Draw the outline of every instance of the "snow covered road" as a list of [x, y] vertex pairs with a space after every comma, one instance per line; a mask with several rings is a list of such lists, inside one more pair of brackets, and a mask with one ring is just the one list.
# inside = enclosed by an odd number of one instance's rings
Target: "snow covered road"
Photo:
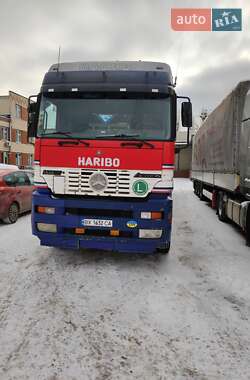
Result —
[[191, 181], [179, 179], [175, 183], [174, 224], [170, 257], [158, 257], [95, 252], [79, 252], [40, 247], [37, 239], [30, 234], [30, 215], [22, 216], [15, 225], [0, 225], [0, 379], [64, 380], [155, 379], [159, 380], [186, 379], [204, 380], [209, 379], [245, 380], [250, 378], [250, 249], [245, 246], [244, 238], [235, 227], [219, 222], [215, 212], [193, 195]]

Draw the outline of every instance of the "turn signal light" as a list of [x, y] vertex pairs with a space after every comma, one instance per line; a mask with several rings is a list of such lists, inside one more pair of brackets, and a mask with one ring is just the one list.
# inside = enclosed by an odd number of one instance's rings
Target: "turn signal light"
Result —
[[38, 206], [37, 209], [38, 212], [41, 213], [51, 214], [55, 214], [55, 208], [49, 207]]
[[75, 234], [84, 234], [85, 233], [85, 229], [83, 228], [75, 228]]
[[39, 206], [37, 209], [38, 212], [41, 213], [45, 213], [45, 207], [43, 207]]
[[116, 229], [112, 229], [111, 231], [110, 229], [110, 235], [113, 236], [119, 236], [120, 232], [120, 231]]
[[151, 212], [151, 219], [162, 219], [162, 212]]
[[155, 212], [141, 212], [141, 218], [144, 219], [151, 219], [158, 220], [163, 219], [163, 213], [159, 211]]

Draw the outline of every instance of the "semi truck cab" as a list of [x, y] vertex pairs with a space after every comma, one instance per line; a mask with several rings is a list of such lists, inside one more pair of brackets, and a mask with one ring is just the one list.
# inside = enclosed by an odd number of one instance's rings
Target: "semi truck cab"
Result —
[[[35, 180], [36, 190], [33, 195], [32, 220], [32, 232], [40, 239], [41, 245], [78, 249], [83, 248], [105, 249], [126, 252], [135, 252], [150, 253], [158, 251], [166, 254], [170, 247], [172, 215], [172, 199], [176, 125], [176, 97], [170, 68], [167, 64], [154, 62], [78, 62], [52, 65], [45, 75], [40, 92], [36, 97], [30, 97], [28, 131], [30, 137], [35, 137]], [[184, 126], [188, 128], [192, 126], [192, 112], [190, 98], [182, 103], [182, 121]]]

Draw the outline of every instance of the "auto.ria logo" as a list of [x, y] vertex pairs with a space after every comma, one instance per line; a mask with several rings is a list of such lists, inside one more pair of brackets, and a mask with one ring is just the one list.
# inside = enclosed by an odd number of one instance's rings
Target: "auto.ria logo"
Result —
[[212, 30], [215, 31], [241, 31], [242, 29], [242, 18], [241, 9], [212, 9]]
[[171, 8], [171, 26], [173, 30], [178, 31], [242, 31], [242, 9], [238, 8], [182, 8]]

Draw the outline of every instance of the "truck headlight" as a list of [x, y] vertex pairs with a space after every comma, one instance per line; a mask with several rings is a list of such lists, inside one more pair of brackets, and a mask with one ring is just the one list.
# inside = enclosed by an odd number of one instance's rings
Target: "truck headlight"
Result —
[[152, 239], [161, 238], [162, 234], [162, 229], [139, 229], [139, 238], [147, 238]]
[[39, 223], [37, 223], [37, 229], [41, 232], [47, 232], [56, 233], [57, 231], [57, 225], [55, 224]]

